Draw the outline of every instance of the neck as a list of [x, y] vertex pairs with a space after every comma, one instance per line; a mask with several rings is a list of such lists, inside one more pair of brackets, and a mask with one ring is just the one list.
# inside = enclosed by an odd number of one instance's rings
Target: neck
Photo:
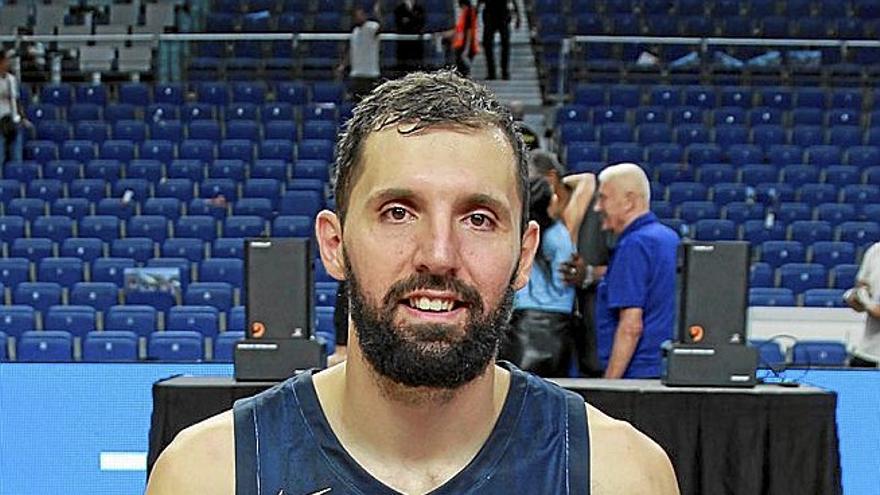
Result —
[[649, 209], [642, 208], [632, 213], [621, 228], [619, 234], [623, 232], [637, 219], [649, 212]]
[[[401, 460], [410, 464], [441, 459], [460, 453], [464, 456], [475, 455], [491, 432], [504, 404], [509, 383], [509, 373], [491, 363], [483, 374], [456, 390], [436, 389], [424, 387], [406, 387], [378, 376], [360, 352], [356, 342], [350, 342], [348, 358], [344, 366], [338, 366], [316, 376], [315, 382], [323, 408], [334, 431], [356, 459], [379, 456], [390, 461]], [[326, 372], [327, 380], [318, 380]]]

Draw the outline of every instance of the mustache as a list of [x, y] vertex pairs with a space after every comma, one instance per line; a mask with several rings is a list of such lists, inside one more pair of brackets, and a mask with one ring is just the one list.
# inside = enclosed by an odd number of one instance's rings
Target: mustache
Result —
[[416, 273], [403, 280], [396, 282], [391, 286], [383, 299], [383, 305], [389, 309], [409, 293], [420, 290], [434, 290], [454, 293], [457, 297], [473, 311], [482, 312], [483, 308], [483, 302], [478, 290], [455, 277], [424, 273]]

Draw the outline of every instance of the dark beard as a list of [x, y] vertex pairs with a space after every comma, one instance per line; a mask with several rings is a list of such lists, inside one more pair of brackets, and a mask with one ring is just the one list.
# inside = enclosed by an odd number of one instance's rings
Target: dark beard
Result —
[[[509, 284], [496, 308], [487, 314], [482, 298], [477, 290], [456, 278], [417, 273], [392, 285], [378, 308], [367, 300], [346, 256], [347, 285], [352, 318], [362, 354], [379, 375], [399, 384], [410, 387], [427, 387], [452, 390], [462, 386], [483, 373], [494, 358], [510, 318], [514, 295], [513, 287]], [[397, 310], [397, 305], [406, 294], [419, 289], [445, 290], [456, 293], [467, 306], [468, 317], [464, 330], [443, 324], [423, 324], [396, 326], [393, 320]]]

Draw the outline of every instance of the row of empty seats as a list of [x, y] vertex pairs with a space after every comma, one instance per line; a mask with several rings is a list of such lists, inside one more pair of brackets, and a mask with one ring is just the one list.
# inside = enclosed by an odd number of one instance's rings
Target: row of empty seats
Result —
[[848, 359], [848, 353], [844, 344], [836, 341], [797, 341], [784, 353], [779, 343], [773, 340], [750, 340], [749, 345], [756, 348], [759, 353], [759, 368], [775, 368], [786, 365], [799, 367], [824, 366], [844, 366]]

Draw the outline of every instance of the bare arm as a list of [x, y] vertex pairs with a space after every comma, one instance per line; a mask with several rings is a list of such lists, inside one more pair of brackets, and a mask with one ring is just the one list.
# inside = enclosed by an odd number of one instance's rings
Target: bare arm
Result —
[[626, 422], [613, 419], [591, 406], [587, 405], [590, 441], [590, 463], [591, 495], [679, 495], [679, 489], [673, 467], [665, 451], [651, 439]]
[[620, 316], [618, 326], [615, 334], [610, 357], [604, 376], [606, 378], [622, 378], [636, 349], [643, 331], [643, 312], [642, 308], [625, 308], [620, 311]]
[[233, 495], [235, 491], [234, 432], [232, 412], [226, 411], [182, 431], [161, 454], [153, 468], [147, 486], [146, 495], [201, 494]]
[[563, 178], [563, 183], [572, 188], [572, 195], [562, 214], [562, 220], [568, 229], [572, 239], [576, 243], [581, 225], [586, 214], [586, 210], [590, 202], [595, 191], [596, 180], [594, 174], [588, 173], [572, 175]]

